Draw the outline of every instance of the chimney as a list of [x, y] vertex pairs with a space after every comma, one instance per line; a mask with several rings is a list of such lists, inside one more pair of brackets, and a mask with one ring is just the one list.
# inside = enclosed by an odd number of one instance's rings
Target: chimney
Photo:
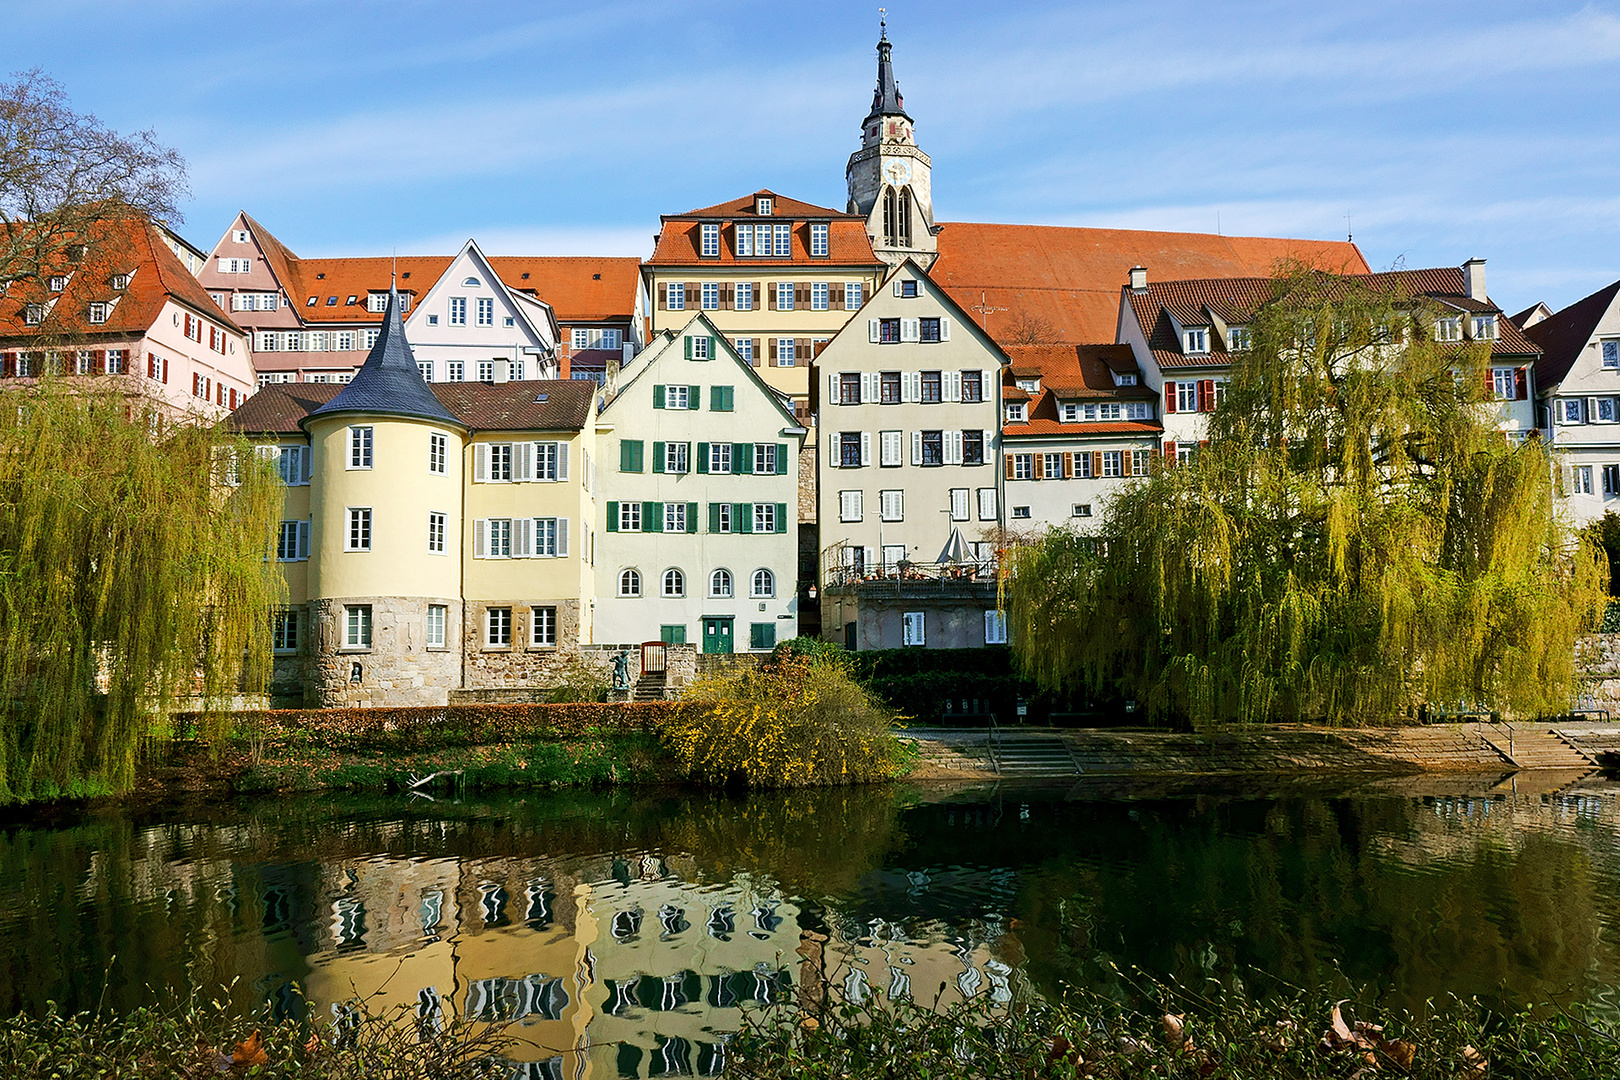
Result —
[[1147, 279], [1147, 271], [1145, 267], [1139, 265], [1133, 267], [1129, 272], [1129, 287], [1134, 291], [1140, 291], [1146, 289]]
[[1471, 299], [1482, 302], [1487, 300], [1485, 268], [1486, 260], [1482, 258], [1472, 258], [1464, 263], [1462, 268], [1465, 290]]

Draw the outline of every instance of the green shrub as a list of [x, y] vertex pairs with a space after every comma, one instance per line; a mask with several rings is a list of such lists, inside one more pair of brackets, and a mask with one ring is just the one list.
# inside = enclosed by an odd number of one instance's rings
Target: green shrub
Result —
[[899, 774], [902, 758], [889, 713], [848, 674], [837, 660], [783, 656], [757, 668], [732, 668], [697, 680], [684, 697], [689, 706], [671, 718], [661, 729], [665, 743], [689, 776], [699, 781], [773, 788], [842, 784], [890, 779]]

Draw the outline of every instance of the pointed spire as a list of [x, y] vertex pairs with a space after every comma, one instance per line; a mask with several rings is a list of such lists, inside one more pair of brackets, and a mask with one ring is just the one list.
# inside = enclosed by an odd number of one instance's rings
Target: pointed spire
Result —
[[414, 417], [464, 426], [436, 397], [423, 379], [404, 331], [397, 288], [392, 282], [383, 324], [376, 342], [351, 382], [329, 402], [312, 412], [309, 418], [337, 413], [360, 413]]
[[877, 45], [878, 57], [877, 83], [872, 108], [864, 123], [868, 124], [875, 119], [896, 115], [911, 119], [904, 109], [903, 99], [899, 92], [893, 71], [891, 56], [892, 44], [886, 37], [886, 17], [880, 24], [880, 40]]

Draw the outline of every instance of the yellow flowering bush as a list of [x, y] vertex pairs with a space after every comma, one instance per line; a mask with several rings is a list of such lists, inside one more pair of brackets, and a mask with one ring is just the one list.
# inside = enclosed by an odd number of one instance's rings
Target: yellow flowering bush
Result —
[[756, 669], [737, 668], [705, 676], [694, 683], [684, 697], [693, 707], [681, 711], [662, 726], [661, 737], [686, 773], [693, 779], [716, 784], [740, 783], [752, 787], [776, 788], [847, 784], [892, 779], [900, 773], [902, 758], [890, 715], [834, 659], [785, 656]]

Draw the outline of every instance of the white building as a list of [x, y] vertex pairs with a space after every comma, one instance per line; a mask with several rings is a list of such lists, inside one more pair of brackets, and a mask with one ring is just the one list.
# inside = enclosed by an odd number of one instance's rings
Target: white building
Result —
[[501, 382], [559, 378], [557, 319], [548, 303], [506, 285], [473, 240], [469, 239], [450, 265], [410, 312], [404, 327], [424, 378], [430, 382]]
[[1561, 462], [1568, 509], [1576, 523], [1582, 524], [1620, 507], [1620, 282], [1616, 282], [1547, 318], [1531, 322], [1525, 334], [1544, 350], [1535, 370], [1535, 383], [1541, 395], [1539, 421]]
[[663, 331], [608, 384], [598, 422], [602, 477], [601, 543], [597, 555], [596, 640], [610, 642], [698, 642], [707, 654], [767, 649], [796, 634], [797, 500], [800, 452], [807, 430], [798, 424], [785, 397], [768, 387], [703, 313], [697, 313], [680, 331]]

